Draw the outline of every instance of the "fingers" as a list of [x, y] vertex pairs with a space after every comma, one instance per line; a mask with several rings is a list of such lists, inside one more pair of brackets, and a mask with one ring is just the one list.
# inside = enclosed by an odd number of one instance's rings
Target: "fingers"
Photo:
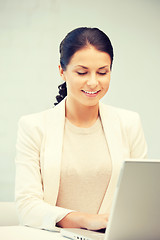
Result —
[[106, 228], [108, 220], [108, 219], [107, 215], [89, 215], [88, 217], [87, 215], [86, 224], [86, 228], [89, 230], [98, 230], [104, 228]]

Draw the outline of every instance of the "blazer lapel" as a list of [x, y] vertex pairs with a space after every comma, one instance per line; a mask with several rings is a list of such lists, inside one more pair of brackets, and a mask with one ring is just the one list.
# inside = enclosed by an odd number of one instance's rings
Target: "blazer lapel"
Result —
[[61, 102], [54, 108], [49, 112], [47, 120], [46, 139], [45, 143], [44, 164], [44, 196], [46, 201], [51, 204], [54, 205], [56, 204], [58, 194], [60, 178], [61, 158], [62, 153], [63, 139], [64, 130], [65, 116], [65, 99]]
[[105, 105], [102, 103], [100, 103], [99, 108], [102, 123], [104, 131], [108, 145], [109, 150], [112, 163], [112, 173], [110, 181], [104, 197], [103, 201], [99, 210], [99, 214], [105, 213], [109, 214], [110, 212], [111, 207], [113, 199], [113, 197], [117, 182], [123, 158], [122, 145], [122, 140], [120, 124], [118, 118], [118, 116], [112, 107]]

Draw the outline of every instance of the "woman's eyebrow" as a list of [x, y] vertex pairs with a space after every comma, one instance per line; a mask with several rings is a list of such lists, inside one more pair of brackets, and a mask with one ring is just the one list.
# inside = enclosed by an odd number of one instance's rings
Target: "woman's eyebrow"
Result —
[[75, 67], [81, 67], [85, 69], [89, 69], [88, 68], [82, 65], [78, 65]]
[[[89, 69], [88, 68], [82, 65], [78, 65], [74, 67], [81, 67], [85, 69]], [[106, 65], [97, 69], [102, 69], [110, 66], [108, 65]]]
[[105, 65], [105, 66], [98, 68], [101, 69], [102, 69], [106, 67], [109, 67], [109, 65]]

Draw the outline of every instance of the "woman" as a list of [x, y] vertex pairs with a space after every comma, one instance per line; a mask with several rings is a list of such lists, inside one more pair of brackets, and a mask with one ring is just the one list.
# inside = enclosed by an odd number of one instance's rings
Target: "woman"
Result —
[[109, 38], [100, 29], [82, 27], [74, 30], [69, 33], [60, 44], [60, 60], [59, 71], [64, 83], [58, 87], [60, 95], [56, 97], [58, 102], [54, 108], [43, 112], [22, 117], [19, 123], [19, 127], [17, 145], [16, 168], [16, 200], [21, 224], [44, 229], [55, 230], [56, 226], [61, 227], [68, 227], [85, 228], [94, 230], [105, 228], [108, 220], [118, 176], [122, 162], [126, 158], [145, 158], [147, 153], [146, 143], [138, 114], [133, 112], [108, 106], [103, 104], [99, 101], [107, 92], [109, 88], [111, 71], [113, 58], [113, 49]]

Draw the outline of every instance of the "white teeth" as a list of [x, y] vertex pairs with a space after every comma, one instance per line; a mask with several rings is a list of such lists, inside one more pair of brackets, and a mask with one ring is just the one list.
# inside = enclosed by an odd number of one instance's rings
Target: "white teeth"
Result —
[[91, 92], [90, 92], [83, 90], [85, 93], [90, 94], [94, 94], [98, 92], [99, 91]]

